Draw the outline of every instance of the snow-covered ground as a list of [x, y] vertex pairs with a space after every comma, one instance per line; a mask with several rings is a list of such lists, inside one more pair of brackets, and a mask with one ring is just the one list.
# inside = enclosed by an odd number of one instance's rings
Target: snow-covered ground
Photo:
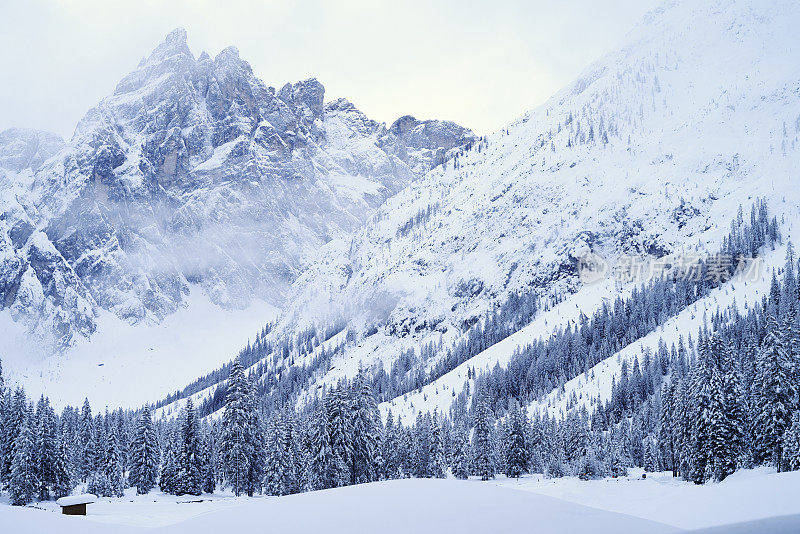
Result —
[[47, 532], [82, 533], [217, 533], [227, 531], [313, 533], [326, 532], [414, 533], [471, 532], [604, 533], [652, 533], [671, 532], [795, 515], [777, 522], [756, 523], [763, 528], [752, 532], [772, 532], [772, 524], [800, 529], [800, 472], [778, 474], [766, 469], [738, 472], [721, 483], [698, 486], [672, 478], [668, 473], [650, 474], [644, 481], [635, 473], [628, 477], [584, 482], [574, 478], [546, 479], [534, 474], [517, 480], [501, 477], [492, 482], [424, 479], [412, 479], [374, 483], [283, 497], [236, 498], [228, 494], [177, 497], [160, 494], [135, 496], [130, 489], [123, 499], [103, 499], [89, 506], [86, 518], [61, 516], [54, 501], [23, 508], [0, 505], [1, 531], [21, 534]]
[[214, 304], [201, 291], [195, 290], [186, 298], [186, 307], [167, 317], [161, 323], [130, 325], [106, 311], [97, 321], [102, 326], [90, 340], [82, 339], [64, 354], [54, 356], [30, 354], [34, 347], [26, 342], [27, 334], [21, 324], [12, 321], [7, 311], [0, 312], [0, 357], [10, 382], [24, 386], [31, 397], [36, 398], [44, 392], [57, 407], [68, 405], [79, 406], [87, 396], [93, 408], [99, 409], [105, 406], [133, 408], [158, 400], [234, 358], [252, 336], [275, 317], [279, 310], [265, 301], [255, 300], [246, 310], [224, 309]]
[[36, 510], [0, 507], [0, 520], [16, 533], [51, 532], [79, 532], [83, 533], [120, 532], [220, 533], [234, 529], [241, 532], [289, 532], [293, 533], [350, 532], [375, 533], [510, 532], [572, 533], [591, 531], [595, 533], [663, 533], [677, 531], [673, 527], [626, 515], [588, 507], [547, 496], [518, 491], [479, 481], [435, 480], [411, 479], [374, 483], [283, 497], [241, 498], [223, 498], [196, 503], [147, 502], [143, 499], [89, 505], [87, 518], [66, 517]]
[[503, 486], [550, 496], [583, 505], [633, 516], [686, 529], [697, 529], [718, 525], [750, 521], [779, 516], [800, 514], [800, 472], [777, 473], [768, 468], [739, 471], [722, 482], [699, 485], [673, 478], [670, 473], [648, 473], [646, 479], [641, 479], [641, 471], [631, 470], [628, 477], [616, 479], [609, 478], [584, 482], [574, 477], [547, 479], [540, 475], [532, 475], [518, 480], [502, 478], [494, 482]]

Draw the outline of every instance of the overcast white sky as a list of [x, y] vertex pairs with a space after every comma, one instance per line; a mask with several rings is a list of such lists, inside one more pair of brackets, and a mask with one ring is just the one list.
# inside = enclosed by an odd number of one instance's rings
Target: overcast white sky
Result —
[[453, 120], [483, 134], [493, 132], [541, 102], [580, 73], [585, 66], [620, 42], [626, 33], [658, 0], [550, 0], [500, 0], [481, 2], [465, 0], [358, 1], [340, 0], [228, 0], [224, 1], [178, 0], [159, 2], [151, 0], [0, 0], [0, 130], [13, 126], [49, 129], [69, 139], [79, 118], [100, 99], [112, 92], [119, 79], [131, 70], [176, 26], [187, 28], [189, 46], [197, 56], [203, 49], [213, 56], [228, 45], [235, 45], [266, 84], [276, 86], [314, 76], [326, 86], [326, 100], [344, 96], [374, 119], [389, 122], [402, 115]]

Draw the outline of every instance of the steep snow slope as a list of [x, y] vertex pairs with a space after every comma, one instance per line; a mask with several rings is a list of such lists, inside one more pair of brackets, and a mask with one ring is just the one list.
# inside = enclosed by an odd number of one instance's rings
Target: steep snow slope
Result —
[[[186, 32], [174, 31], [81, 120], [69, 145], [44, 134], [15, 130], [0, 134], [0, 165], [9, 168], [0, 185], [0, 311], [26, 327], [33, 351], [56, 352], [94, 334], [105, 311], [131, 324], [159, 322], [187, 305], [187, 296], [195, 287], [222, 309], [243, 309], [260, 300], [280, 306], [290, 285], [321, 245], [352, 232], [386, 199], [475, 139], [470, 131], [447, 121], [420, 121], [406, 115], [389, 126], [371, 120], [343, 98], [326, 104], [324, 87], [313, 78], [276, 90], [257, 78], [232, 46], [213, 58], [204, 53], [195, 58], [186, 44]], [[7, 354], [11, 348], [0, 343], [0, 352]]]
[[3, 355], [4, 371], [12, 382], [24, 385], [30, 396], [48, 395], [58, 407], [68, 404], [78, 407], [87, 396], [95, 407], [111, 406], [137, 407], [174, 391], [177, 384], [184, 385], [200, 374], [212, 371], [240, 348], [241, 342], [269, 321], [277, 317], [279, 310], [264, 301], [256, 301], [245, 309], [221, 309], [196, 287], [185, 299], [185, 306], [158, 323], [140, 323], [132, 325], [104, 310], [97, 317], [98, 330], [90, 339], [80, 338], [66, 353], [53, 355], [34, 351], [24, 326], [0, 315], [0, 330], [6, 338], [4, 344], [15, 349]]
[[[710, 3], [668, 2], [648, 15], [627, 38], [627, 45], [597, 62], [576, 81], [544, 104], [442, 168], [438, 167], [385, 203], [353, 238], [331, 242], [296, 283], [275, 335], [287, 335], [313, 323], [326, 324], [343, 315], [357, 336], [333, 362], [333, 370], [319, 380], [329, 383], [355, 372], [359, 365], [389, 365], [402, 350], [442, 340], [445, 348], [511, 292], [575, 293], [562, 307], [566, 310], [590, 302], [583, 313], [630, 286], [611, 283], [584, 288], [576, 273], [577, 259], [590, 250], [612, 260], [623, 254], [652, 255], [716, 252], [740, 204], [747, 209], [755, 197], [764, 197], [779, 220], [795, 219], [800, 199], [795, 185], [800, 157], [800, 64], [793, 60], [799, 50], [795, 32], [800, 19], [800, 5], [789, 1], [724, 0]], [[480, 363], [490, 367], [513, 351], [512, 343]], [[543, 336], [558, 324], [547, 320], [547, 328], [531, 327]]]
[[[42, 249], [54, 256], [49, 265], [9, 265], [1, 271], [15, 282], [2, 290], [4, 307], [17, 305], [19, 317], [31, 323], [50, 323], [60, 345], [68, 345], [74, 334], [90, 335], [97, 310], [108, 310], [127, 321], [159, 320], [180, 308], [191, 285], [199, 285], [217, 305], [243, 308], [256, 297], [280, 304], [287, 288], [303, 267], [310, 253], [326, 242], [351, 232], [383, 201], [448, 156], [448, 152], [472, 141], [473, 133], [452, 123], [403, 117], [389, 128], [367, 118], [345, 99], [324, 103], [324, 86], [312, 79], [275, 89], [265, 85], [231, 46], [212, 59], [205, 53], [196, 59], [186, 44], [186, 31], [176, 29], [105, 99], [83, 117], [70, 144], [48, 161], [37, 153], [7, 156], [0, 147], [0, 161], [17, 166], [27, 164], [35, 173], [32, 183], [19, 184], [14, 204], [1, 206], [9, 224], [33, 225]], [[64, 318], [25, 301], [25, 294], [41, 291], [43, 300], [60, 305], [69, 291], [87, 294], [88, 309], [78, 310], [64, 302]], [[62, 287], [47, 287], [48, 280], [69, 274]], [[19, 257], [24, 243], [12, 243], [7, 254]]]

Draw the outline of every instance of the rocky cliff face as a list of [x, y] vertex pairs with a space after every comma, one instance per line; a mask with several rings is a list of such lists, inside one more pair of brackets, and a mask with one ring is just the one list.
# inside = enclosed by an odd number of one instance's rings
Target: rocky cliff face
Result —
[[33, 146], [6, 132], [0, 139], [0, 164], [10, 170], [0, 211], [0, 306], [41, 334], [55, 332], [57, 346], [69, 345], [76, 334], [87, 336], [95, 329], [94, 315], [103, 308], [129, 321], [159, 320], [179, 308], [192, 286], [198, 286], [221, 306], [244, 307], [255, 297], [279, 304], [311, 254], [322, 245], [355, 229], [387, 198], [448, 157], [448, 153], [473, 141], [473, 133], [452, 123], [402, 118], [389, 128], [368, 118], [347, 101], [324, 102], [324, 87], [314, 78], [277, 89], [266, 86], [231, 46], [212, 59], [205, 53], [195, 58], [187, 46], [185, 30], [174, 30], [115, 90], [82, 118], [70, 143], [62, 148], [54, 140], [38, 135], [36, 148], [10, 150], [4, 136], [15, 137], [17, 145]]
[[[546, 304], [555, 296], [563, 305], [532, 328], [519, 347], [572, 321], [563, 309], [579, 310], [587, 316], [633, 286], [610, 276], [599, 284], [585, 285], [576, 272], [579, 260], [589, 252], [622, 264], [626, 257], [644, 258], [717, 252], [741, 205], [746, 210], [755, 198], [765, 198], [789, 240], [800, 202], [795, 184], [800, 157], [800, 68], [792, 59], [797, 50], [792, 37], [800, 17], [800, 5], [791, 1], [723, 0], [710, 5], [689, 1], [668, 2], [652, 12], [628, 35], [628, 45], [597, 60], [583, 75], [543, 104], [390, 198], [363, 227], [346, 239], [327, 244], [317, 261], [300, 276], [271, 336], [289, 339], [313, 325], [345, 324], [336, 355], [322, 377], [315, 376], [309, 391], [354, 375], [360, 367], [389, 370], [400, 355], [415, 349], [417, 360], [400, 359], [414, 378], [419, 369], [429, 370], [470, 335], [470, 327], [519, 294], [536, 294]], [[446, 413], [468, 374], [463, 372], [444, 386], [433, 382], [424, 392], [395, 399], [393, 412], [413, 415], [423, 406]], [[519, 345], [510, 338], [463, 365], [481, 369], [506, 364]], [[396, 138], [424, 145], [414, 121], [403, 118], [390, 128]], [[264, 357], [278, 369], [300, 360], [277, 354]], [[697, 331], [706, 319], [702, 311], [695, 314], [689, 331]]]

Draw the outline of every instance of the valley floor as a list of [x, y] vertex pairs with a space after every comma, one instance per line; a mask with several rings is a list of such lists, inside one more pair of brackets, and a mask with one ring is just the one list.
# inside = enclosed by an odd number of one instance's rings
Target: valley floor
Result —
[[88, 517], [59, 516], [55, 502], [40, 503], [24, 508], [0, 505], [1, 531], [22, 534], [46, 532], [80, 533], [165, 533], [274, 532], [297, 533], [315, 532], [424, 533], [459, 532], [616, 533], [664, 533], [725, 525], [713, 533], [800, 532], [800, 472], [777, 474], [764, 469], [740, 472], [722, 483], [698, 486], [672, 479], [668, 473], [651, 474], [643, 481], [635, 474], [625, 478], [583, 482], [575, 478], [547, 479], [535, 474], [515, 481], [501, 477], [492, 482], [424, 479], [387, 481], [283, 497], [236, 498], [228, 494], [176, 497], [155, 493], [139, 497], [130, 492], [122, 499], [104, 499], [88, 507]]

